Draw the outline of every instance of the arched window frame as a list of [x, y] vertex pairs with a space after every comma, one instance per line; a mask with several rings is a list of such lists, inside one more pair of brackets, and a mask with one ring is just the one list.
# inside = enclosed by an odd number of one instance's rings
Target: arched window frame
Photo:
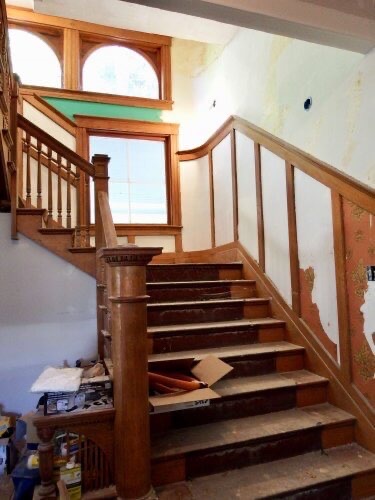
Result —
[[161, 85], [160, 70], [154, 57], [151, 57], [151, 54], [145, 51], [126, 43], [117, 43], [113, 42], [109, 43], [104, 42], [102, 43], [93, 44], [90, 48], [90, 45], [87, 45], [87, 50], [81, 55], [80, 74], [80, 86], [83, 91], [83, 69], [86, 62], [89, 57], [98, 50], [103, 47], [109, 47], [113, 46], [126, 48], [133, 51], [137, 53], [147, 61], [151, 66], [155, 73], [158, 83], [158, 99], [161, 99]]

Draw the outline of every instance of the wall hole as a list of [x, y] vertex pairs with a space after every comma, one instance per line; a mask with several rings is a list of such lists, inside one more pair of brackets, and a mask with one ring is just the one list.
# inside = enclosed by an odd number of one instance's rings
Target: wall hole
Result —
[[305, 100], [304, 105], [304, 109], [307, 111], [311, 108], [312, 104], [312, 97], [309, 97]]

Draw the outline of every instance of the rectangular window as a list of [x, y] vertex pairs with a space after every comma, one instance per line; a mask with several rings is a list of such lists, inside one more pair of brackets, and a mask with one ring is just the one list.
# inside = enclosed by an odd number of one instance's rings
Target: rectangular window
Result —
[[[165, 142], [161, 140], [153, 140], [122, 137], [96, 136], [90, 136], [90, 158], [95, 154], [107, 154], [111, 159], [109, 165], [109, 200], [114, 223], [131, 224], [168, 224], [168, 218], [166, 176]], [[92, 212], [92, 221], [95, 216]]]

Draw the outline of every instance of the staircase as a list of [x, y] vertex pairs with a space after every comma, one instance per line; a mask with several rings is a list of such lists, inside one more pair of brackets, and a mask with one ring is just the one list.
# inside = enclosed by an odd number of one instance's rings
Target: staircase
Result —
[[150, 297], [148, 308], [148, 333], [150, 360], [175, 360], [194, 357], [198, 360], [209, 354], [215, 355], [235, 368], [213, 387], [222, 397], [205, 407], [151, 415], [152, 451], [152, 481], [161, 499], [198, 499], [309, 498], [374, 498], [375, 492], [375, 456], [353, 443], [355, 420], [350, 414], [328, 403], [329, 380], [304, 369], [304, 348], [285, 341], [286, 330], [284, 322], [270, 317], [270, 300], [257, 297], [256, 282], [242, 279], [242, 263], [155, 265], [147, 267], [147, 290]]

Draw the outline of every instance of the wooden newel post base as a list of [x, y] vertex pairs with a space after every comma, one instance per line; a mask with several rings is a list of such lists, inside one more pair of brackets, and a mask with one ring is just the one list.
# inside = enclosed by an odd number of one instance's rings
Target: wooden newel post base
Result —
[[38, 492], [39, 498], [55, 498], [56, 494], [56, 489], [55, 484], [53, 481], [53, 445], [54, 429], [49, 427], [38, 428], [37, 429], [37, 434], [41, 442], [38, 446], [39, 458], [39, 466], [41, 481], [41, 485]]
[[161, 253], [162, 248], [143, 248], [135, 246], [104, 248], [98, 253], [109, 266], [108, 291], [112, 315], [112, 352], [113, 368], [115, 413], [115, 476], [118, 499], [136, 499], [145, 498], [151, 491], [150, 462], [150, 441], [147, 364], [147, 317], [146, 266], [153, 257]]

